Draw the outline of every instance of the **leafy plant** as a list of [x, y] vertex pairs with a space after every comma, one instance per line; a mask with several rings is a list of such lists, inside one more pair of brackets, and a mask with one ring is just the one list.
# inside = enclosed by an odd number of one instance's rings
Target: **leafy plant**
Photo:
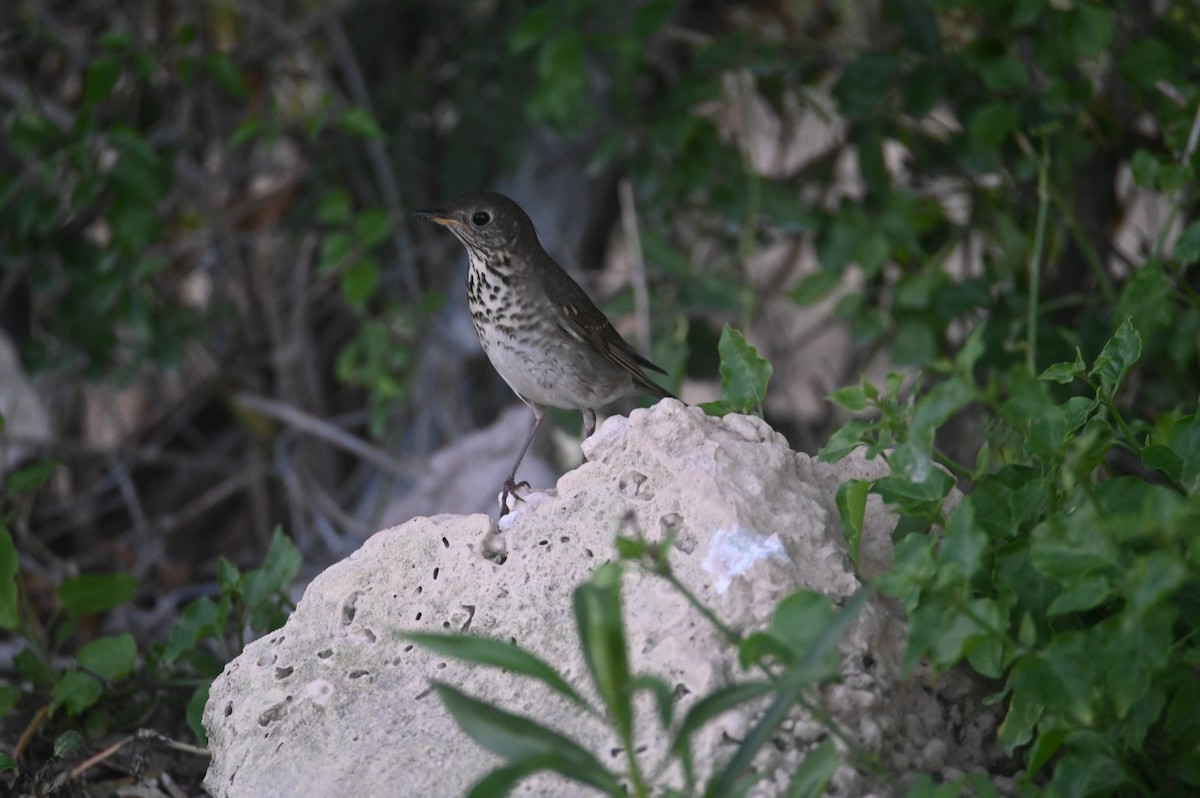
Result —
[[[955, 360], [934, 364], [941, 379], [931, 390], [902, 397], [898, 374], [882, 392], [866, 383], [834, 394], [844, 408], [875, 410], [874, 420], [850, 422], [822, 453], [824, 459], [837, 460], [856, 444], [889, 461], [891, 476], [844, 486], [840, 499], [849, 540], [857, 541], [867, 493], [877, 494], [899, 511], [894, 569], [878, 578], [877, 587], [900, 600], [909, 617], [908, 667], [926, 658], [938, 669], [966, 662], [984, 677], [1001, 680], [1008, 712], [998, 734], [1007, 751], [1021, 753], [1028, 788], [1044, 783], [1046, 796], [1169, 795], [1200, 786], [1200, 725], [1192, 672], [1200, 654], [1193, 631], [1200, 620], [1195, 600], [1200, 594], [1200, 549], [1194, 532], [1200, 522], [1196, 445], [1200, 422], [1195, 410], [1169, 414], [1154, 425], [1125, 417], [1119, 392], [1142, 354], [1142, 337], [1127, 318], [1090, 365], [1081, 357], [1052, 365], [1034, 378], [1021, 365], [977, 383], [974, 371], [984, 353], [985, 326], [976, 330]], [[979, 426], [991, 433], [973, 467], [952, 461], [934, 446], [934, 430], [968, 406], [978, 406], [990, 421]], [[946, 472], [962, 476], [974, 487], [954, 505], [946, 502], [954, 481]], [[1055, 396], [1057, 386], [1082, 389]]]
[[[797, 704], [807, 705], [806, 690], [838, 676], [837, 643], [868, 599], [866, 590], [837, 610], [826, 596], [809, 591], [796, 592], [779, 603], [770, 627], [743, 638], [724, 626], [710, 609], [702, 605], [672, 573], [666, 560], [667, 544], [653, 545], [639, 539], [620, 538], [617, 545], [624, 562], [639, 561], [669, 582], [737, 648], [742, 667], [758, 671], [758, 678], [732, 684], [697, 699], [682, 715], [668, 685], [655, 675], [634, 673], [630, 668], [620, 600], [621, 563], [608, 563], [574, 591], [576, 629], [592, 686], [600, 699], [599, 707], [586, 699], [555, 668], [517, 645], [469, 635], [406, 633], [404, 637], [435, 652], [486, 667], [494, 667], [537, 680], [585, 712], [607, 722], [625, 754], [625, 771], [613, 772], [583, 746], [549, 726], [471, 697], [450, 684], [433, 683], [454, 720], [476, 741], [506, 762], [472, 787], [471, 796], [507, 795], [523, 778], [541, 771], [552, 771], [613, 796], [656, 794], [726, 796], [743, 794], [757, 779], [749, 765]], [[759, 717], [729, 761], [716, 764], [706, 784], [699, 785], [691, 744], [694, 735], [717, 716], [744, 705], [760, 709]], [[633, 698], [641, 691], [653, 696], [659, 728], [672, 739], [667, 756], [681, 765], [686, 781], [681, 791], [656, 787], [646, 774], [664, 772], [667, 762], [650, 767], [639, 759]], [[816, 749], [799, 768], [795, 778], [794, 795], [821, 795], [839, 761], [828, 741]]]
[[[142, 588], [132, 576], [120, 573], [87, 573], [63, 579], [56, 592], [56, 606], [45, 616], [24, 597], [18, 553], [10, 526], [15, 509], [0, 506], [0, 628], [15, 633], [24, 644], [11, 663], [27, 687], [0, 683], [0, 718], [35, 705], [26, 739], [40, 726], [97, 738], [112, 729], [138, 727], [162, 697], [177, 694], [180, 687], [193, 686], [186, 718], [199, 739], [206, 739], [199, 720], [211, 681], [243, 646], [246, 630], [259, 635], [283, 625], [290, 603], [285, 591], [299, 572], [300, 552], [277, 528], [263, 566], [243, 573], [226, 560], [221, 560], [217, 601], [204, 596], [186, 606], [168, 641], [142, 648], [131, 633], [118, 633], [80, 641], [86, 620], [114, 610], [134, 598]], [[6, 504], [34, 491], [50, 476], [54, 463], [42, 463], [13, 472], [7, 480]], [[0, 754], [0, 771], [15, 768], [21, 751]]]
[[[255, 638], [281, 627], [293, 607], [287, 591], [300, 572], [303, 558], [293, 542], [277, 527], [262, 565], [258, 568], [243, 572], [225, 558], [220, 559], [218, 569], [219, 593], [215, 601], [207, 596], [196, 599], [184, 608], [165, 645], [156, 647], [154, 652], [160, 663], [160, 667], [173, 683], [195, 685], [187, 705], [186, 720], [197, 738], [203, 742], [208, 738], [201, 721], [211, 682], [245, 646], [247, 631]], [[214, 655], [207, 644], [212, 644], [217, 650]]]
[[767, 386], [773, 372], [772, 364], [760, 356], [755, 348], [747, 342], [742, 333], [726, 324], [723, 329], [718, 346], [720, 357], [720, 372], [722, 379], [722, 400], [701, 404], [706, 413], [717, 416], [733, 412], [762, 414]]

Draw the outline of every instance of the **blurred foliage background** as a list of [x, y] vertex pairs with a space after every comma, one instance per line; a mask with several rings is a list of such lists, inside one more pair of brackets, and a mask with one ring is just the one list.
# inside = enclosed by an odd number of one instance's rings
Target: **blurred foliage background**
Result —
[[[481, 357], [462, 312], [461, 257], [454, 239], [412, 222], [409, 212], [481, 187], [505, 190], [529, 209], [552, 252], [577, 273], [641, 349], [667, 368], [687, 399], [715, 398], [718, 336], [727, 321], [741, 328], [776, 368], [765, 416], [802, 451], [815, 452], [848, 416], [823, 400], [832, 389], [896, 368], [918, 375], [980, 332], [975, 370], [994, 393], [1022, 393], [1013, 365], [1034, 374], [1079, 352], [1091, 364], [1126, 318], [1141, 333], [1141, 356], [1115, 403], [1142, 433], [1194, 412], [1200, 389], [1196, 148], [1200, 127], [1200, 7], [1189, 0], [977, 0], [722, 2], [678, 0], [235, 2], [13, 0], [0, 10], [0, 315], [7, 358], [0, 454], [8, 479], [0, 510], [21, 597], [8, 642], [2, 677], [0, 738], [9, 751], [46, 753], [52, 730], [90, 718], [95, 736], [132, 720], [95, 714], [106, 696], [61, 685], [89, 640], [130, 633], [138, 645], [116, 644], [114, 680], [131, 680], [144, 701], [137, 721], [176, 735], [192, 690], [167, 689], [168, 678], [210, 679], [254, 615], [266, 629], [301, 561], [271, 530], [282, 524], [310, 572], [351, 550], [385, 520], [387, 500], [417, 483], [432, 452], [493, 420], [512, 397]], [[938, 431], [938, 444], [966, 461], [1020, 447], [1010, 429], [967, 407]], [[64, 606], [63, 583], [96, 572], [113, 576], [98, 598]], [[1118, 446], [1091, 467], [1154, 481], [1145, 463]], [[192, 623], [164, 657], [161, 649], [188, 609]], [[46, 691], [58, 701], [31, 725]]]

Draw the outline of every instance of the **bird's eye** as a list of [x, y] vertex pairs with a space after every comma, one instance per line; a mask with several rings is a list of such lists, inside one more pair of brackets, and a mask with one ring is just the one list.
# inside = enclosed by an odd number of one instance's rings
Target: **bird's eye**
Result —
[[477, 211], [472, 217], [473, 224], [480, 227], [487, 225], [492, 219], [491, 214], [486, 211]]

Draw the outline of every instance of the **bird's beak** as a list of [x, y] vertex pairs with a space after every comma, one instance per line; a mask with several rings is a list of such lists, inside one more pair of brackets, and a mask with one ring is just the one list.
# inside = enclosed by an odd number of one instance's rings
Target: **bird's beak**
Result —
[[463, 223], [456, 219], [448, 215], [445, 209], [431, 209], [412, 212], [414, 216], [432, 221], [443, 226], [448, 226], [466, 227]]

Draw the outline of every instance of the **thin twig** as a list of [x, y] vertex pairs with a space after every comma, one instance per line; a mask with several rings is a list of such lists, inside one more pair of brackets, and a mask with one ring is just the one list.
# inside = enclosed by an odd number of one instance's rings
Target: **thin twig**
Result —
[[620, 214], [626, 253], [629, 263], [631, 284], [633, 293], [637, 336], [640, 350], [649, 354], [651, 343], [651, 330], [649, 298], [646, 279], [646, 270], [640, 238], [638, 217], [631, 180], [622, 177], [618, 187]]
[[298, 430], [322, 439], [388, 472], [407, 478], [414, 478], [420, 473], [417, 464], [395, 458], [384, 451], [346, 432], [335, 425], [313, 416], [297, 408], [268, 397], [243, 392], [236, 395], [235, 400], [241, 407], [275, 418]]
[[1038, 183], [1038, 211], [1034, 245], [1029, 264], [1029, 294], [1028, 298], [1026, 364], [1030, 374], [1036, 376], [1038, 303], [1041, 275], [1041, 270], [1049, 203], [1048, 175], [1050, 158], [1049, 151], [1049, 136], [1043, 136], [1042, 145], [1042, 153]]
[[[398, 222], [405, 212], [405, 207], [392, 165], [383, 142], [377, 139], [367, 139], [365, 145], [383, 201], [390, 211], [395, 222], [392, 229], [392, 240], [396, 255], [397, 272], [408, 294], [408, 301], [414, 301], [421, 295], [412, 253], [413, 247], [404, 224]], [[353, 50], [339, 16], [331, 13], [326, 19], [325, 30], [353, 101], [357, 105], [376, 117], [367, 87]]]

